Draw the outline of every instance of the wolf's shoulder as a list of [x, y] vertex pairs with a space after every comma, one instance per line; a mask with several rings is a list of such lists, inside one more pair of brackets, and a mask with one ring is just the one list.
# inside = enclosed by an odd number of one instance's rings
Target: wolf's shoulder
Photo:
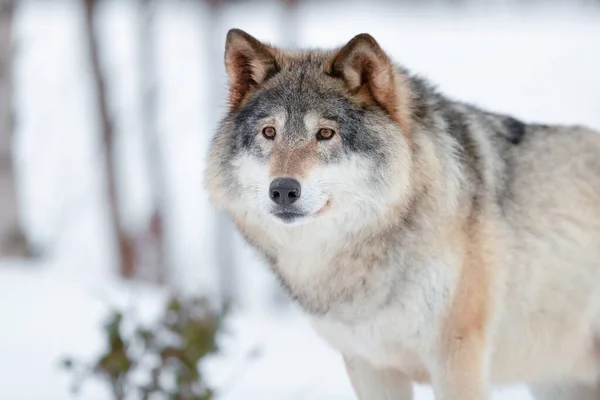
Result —
[[461, 100], [454, 99], [442, 92], [433, 84], [424, 78], [404, 70], [404, 72], [410, 76], [413, 102], [413, 116], [418, 124], [426, 130], [435, 131], [452, 136], [460, 142], [465, 142], [465, 138], [479, 136], [502, 139], [514, 145], [522, 141], [528, 129], [527, 124], [516, 117], [491, 111]]

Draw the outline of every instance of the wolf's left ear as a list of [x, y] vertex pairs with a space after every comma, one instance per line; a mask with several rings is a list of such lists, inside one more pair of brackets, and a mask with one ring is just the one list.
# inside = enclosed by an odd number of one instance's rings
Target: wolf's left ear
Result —
[[228, 76], [229, 96], [229, 102], [232, 110], [237, 109], [251, 92], [262, 83], [277, 72], [278, 68], [276, 62], [273, 48], [261, 42], [252, 36], [241, 30], [237, 29], [231, 29], [228, 33], [226, 38], [225, 61], [226, 71]]
[[405, 78], [394, 66], [391, 60], [371, 35], [367, 34], [359, 34], [351, 40], [334, 55], [331, 66], [331, 75], [342, 78], [351, 92], [360, 101], [365, 103], [374, 102], [381, 107], [407, 131], [410, 113], [410, 91]]

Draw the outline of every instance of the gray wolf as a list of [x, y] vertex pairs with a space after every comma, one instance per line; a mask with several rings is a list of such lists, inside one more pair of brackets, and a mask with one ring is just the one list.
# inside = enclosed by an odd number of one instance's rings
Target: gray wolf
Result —
[[487, 400], [494, 385], [527, 382], [537, 400], [600, 399], [598, 384], [600, 368], [600, 135], [585, 127], [530, 124], [445, 97], [424, 80], [395, 64], [370, 34], [361, 34], [335, 50], [286, 51], [263, 43], [241, 30], [230, 30], [226, 39], [225, 62], [229, 84], [229, 108], [211, 145], [205, 177], [212, 202], [230, 215], [249, 244], [262, 254], [293, 300], [304, 310], [318, 334], [342, 355], [352, 384], [360, 400], [405, 400], [413, 398], [412, 382], [430, 383], [438, 400]]

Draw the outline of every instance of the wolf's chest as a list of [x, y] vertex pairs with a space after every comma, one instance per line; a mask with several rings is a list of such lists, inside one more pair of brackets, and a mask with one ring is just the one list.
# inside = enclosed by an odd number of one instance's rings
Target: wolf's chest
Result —
[[355, 316], [383, 306], [389, 299], [394, 297], [398, 281], [395, 277], [398, 273], [397, 269], [386, 260], [383, 252], [375, 257], [363, 254], [362, 248], [351, 252], [329, 252], [318, 245], [308, 247], [312, 251], [301, 252], [293, 251], [289, 252], [283, 251], [277, 256], [277, 263], [274, 269], [292, 296], [304, 310], [313, 315], [322, 315], [330, 313], [340, 316], [345, 315]]
[[428, 375], [426, 366], [436, 342], [435, 332], [439, 331], [436, 324], [447, 300], [449, 276], [432, 272], [446, 270], [439, 268], [441, 261], [429, 263], [428, 267], [405, 269], [401, 279], [396, 275], [392, 280], [391, 289], [384, 303], [370, 302], [371, 297], [367, 296], [354, 304], [350, 310], [339, 317], [332, 313], [321, 316], [311, 316], [311, 323], [318, 334], [335, 349], [347, 357], [360, 358], [379, 368], [392, 368], [401, 370], [416, 381], [428, 381]]
[[420, 381], [427, 380], [425, 364], [425, 360], [431, 340], [430, 336], [432, 331], [425, 319], [409, 313], [403, 313], [399, 311], [394, 312], [388, 311], [380, 312], [371, 318], [351, 323], [343, 322], [327, 318], [311, 318], [311, 324], [318, 334], [335, 349], [340, 352], [346, 357], [352, 358], [356, 357], [367, 361], [378, 368], [391, 368], [398, 369]]

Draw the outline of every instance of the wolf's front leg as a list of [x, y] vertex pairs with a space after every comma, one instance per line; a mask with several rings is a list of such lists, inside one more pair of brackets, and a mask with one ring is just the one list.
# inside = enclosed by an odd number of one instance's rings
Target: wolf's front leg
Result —
[[468, 231], [472, 236], [465, 242], [465, 260], [453, 291], [453, 296], [446, 314], [441, 318], [436, 342], [433, 348], [431, 368], [431, 376], [436, 400], [487, 400], [489, 396], [489, 373], [492, 319], [495, 300], [500, 294], [495, 292], [493, 282], [499, 278], [494, 273], [494, 258], [489, 249], [492, 245], [483, 241], [484, 235], [479, 232], [494, 232], [494, 227], [485, 215], [474, 216]]
[[448, 338], [444, 344], [436, 359], [433, 376], [433, 387], [436, 400], [484, 400], [488, 399], [489, 384], [488, 379], [485, 340], [477, 333], [468, 333], [463, 335]]
[[351, 359], [345, 358], [346, 368], [355, 392], [359, 400], [413, 400], [413, 385], [404, 374], [398, 371], [387, 369], [379, 369], [375, 368], [366, 362], [358, 359]]

